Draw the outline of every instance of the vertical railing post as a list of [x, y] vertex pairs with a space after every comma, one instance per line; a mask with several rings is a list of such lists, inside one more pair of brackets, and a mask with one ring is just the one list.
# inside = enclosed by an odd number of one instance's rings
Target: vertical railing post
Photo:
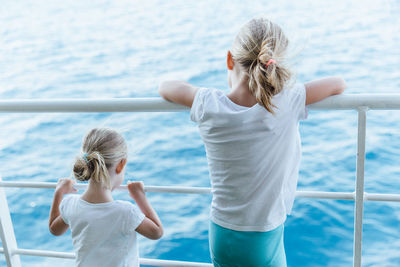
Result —
[[[8, 205], [5, 192], [3, 188], [4, 187], [0, 187], [0, 236], [2, 243], [3, 248], [6, 261], [8, 267], [21, 267], [20, 259], [19, 255], [14, 253], [17, 249], [17, 244], [14, 232], [13, 224], [12, 223]], [[2, 180], [0, 174], [0, 182]]]
[[366, 122], [366, 115], [367, 107], [358, 107], [358, 127], [357, 150], [357, 163], [356, 174], [355, 197], [354, 227], [353, 265], [355, 267], [361, 267], [362, 243], [363, 214], [364, 194], [364, 174], [365, 156]]

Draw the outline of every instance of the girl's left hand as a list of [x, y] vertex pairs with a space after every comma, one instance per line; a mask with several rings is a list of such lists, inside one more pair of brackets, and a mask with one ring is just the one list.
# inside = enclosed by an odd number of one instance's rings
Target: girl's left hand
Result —
[[75, 183], [75, 181], [67, 178], [60, 178], [58, 181], [55, 191], [61, 193], [62, 195], [72, 193], [76, 193], [77, 191], [73, 186]]
[[128, 189], [129, 192], [132, 198], [135, 199], [138, 197], [144, 196], [145, 194], [144, 186], [143, 182], [139, 181], [131, 182], [133, 181], [128, 181], [127, 185]]

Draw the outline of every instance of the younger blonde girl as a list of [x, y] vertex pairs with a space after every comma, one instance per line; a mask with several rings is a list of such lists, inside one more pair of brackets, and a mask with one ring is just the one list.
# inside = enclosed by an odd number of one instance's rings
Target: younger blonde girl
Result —
[[75, 181], [68, 179], [60, 179], [55, 190], [49, 218], [49, 228], [51, 233], [57, 236], [61, 235], [71, 228], [73, 244], [76, 255], [76, 266], [129, 267], [135, 267], [139, 266], [138, 248], [136, 238], [136, 231], [149, 239], [159, 239], [163, 233], [163, 227], [157, 215], [146, 198], [142, 182], [132, 182], [127, 184], [130, 195], [136, 202], [140, 210], [130, 202], [113, 199], [111, 192], [123, 182], [127, 160], [127, 146], [122, 136], [114, 130], [106, 128], [97, 128], [91, 130], [84, 139], [82, 149], [83, 155], [77, 158], [73, 168], [75, 178], [80, 181], [89, 181], [89, 185], [86, 191], [81, 195], [74, 194], [63, 197], [64, 195], [77, 192], [73, 186]]

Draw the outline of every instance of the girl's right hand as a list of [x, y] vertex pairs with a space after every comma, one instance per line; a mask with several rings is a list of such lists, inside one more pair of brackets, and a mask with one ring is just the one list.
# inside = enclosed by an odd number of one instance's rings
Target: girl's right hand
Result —
[[67, 178], [60, 178], [58, 181], [55, 191], [57, 192], [55, 193], [59, 193], [63, 195], [71, 193], [76, 193], [77, 191], [73, 186], [75, 183], [75, 181]]
[[139, 181], [134, 182], [130, 181], [128, 181], [127, 185], [129, 193], [130, 193], [131, 197], [135, 199], [136, 198], [140, 196], [145, 195], [144, 186], [143, 182]]

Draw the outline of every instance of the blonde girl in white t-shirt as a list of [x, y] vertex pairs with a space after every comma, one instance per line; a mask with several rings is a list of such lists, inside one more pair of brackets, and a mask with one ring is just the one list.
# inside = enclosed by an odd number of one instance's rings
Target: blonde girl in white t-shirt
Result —
[[278, 25], [264, 18], [253, 19], [243, 26], [233, 42], [232, 49], [227, 52], [228, 85], [231, 89], [228, 94], [216, 89], [200, 88], [181, 81], [167, 81], [160, 85], [159, 92], [165, 99], [191, 108], [191, 119], [197, 123], [206, 149], [213, 195], [212, 201], [209, 237], [211, 257], [215, 266], [270, 266], [279, 267], [286, 266], [286, 259], [283, 242], [283, 224], [292, 207], [295, 195], [301, 154], [301, 145], [299, 131], [299, 121], [307, 118], [306, 105], [319, 101], [329, 96], [342, 93], [346, 86], [342, 78], [330, 77], [304, 83], [291, 84], [292, 74], [286, 63], [288, 39]]
[[82, 195], [72, 194], [63, 198], [64, 195], [78, 192], [74, 187], [74, 181], [69, 179], [60, 179], [56, 187], [49, 217], [49, 229], [52, 234], [58, 236], [66, 232], [70, 227], [76, 258], [76, 266], [129, 267], [135, 267], [139, 266], [138, 248], [136, 238], [136, 231], [149, 239], [159, 239], [163, 233], [163, 229], [160, 219], [147, 200], [142, 182], [128, 182], [128, 188], [130, 195], [135, 201], [140, 210], [130, 202], [113, 199], [111, 192], [123, 182], [127, 160], [127, 145], [122, 136], [114, 130], [107, 128], [94, 128], [84, 138], [82, 148], [82, 155], [77, 158], [73, 168], [74, 175], [77, 180], [89, 182], [88, 188]]

